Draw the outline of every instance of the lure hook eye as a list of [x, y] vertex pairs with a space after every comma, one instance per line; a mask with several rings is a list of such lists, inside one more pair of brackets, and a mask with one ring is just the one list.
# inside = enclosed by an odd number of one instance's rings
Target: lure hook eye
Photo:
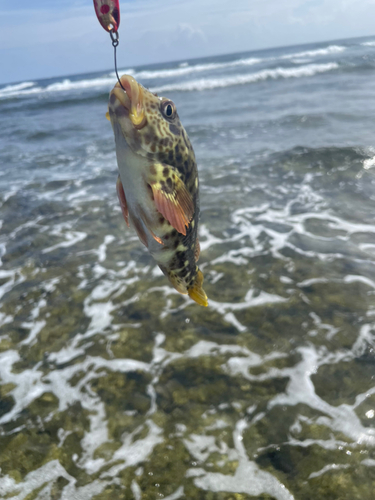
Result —
[[119, 44], [119, 35], [117, 30], [111, 29], [110, 28], [109, 34], [110, 32], [110, 36], [112, 43], [113, 47], [116, 48]]

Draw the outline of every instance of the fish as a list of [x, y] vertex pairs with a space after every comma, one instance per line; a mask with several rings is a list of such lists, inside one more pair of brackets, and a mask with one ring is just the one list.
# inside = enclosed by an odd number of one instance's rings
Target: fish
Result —
[[163, 273], [178, 292], [187, 295], [198, 304], [206, 307], [208, 303], [207, 296], [203, 289], [203, 274], [197, 264], [200, 252], [198, 236], [199, 213], [199, 180], [195, 154], [188, 136], [179, 118], [174, 102], [167, 98], [159, 96], [144, 87], [129, 75], [123, 75], [110, 92], [107, 117], [111, 123], [114, 134], [119, 175], [116, 186], [118, 196], [123, 216], [128, 227], [133, 226], [140, 240], [146, 247]]

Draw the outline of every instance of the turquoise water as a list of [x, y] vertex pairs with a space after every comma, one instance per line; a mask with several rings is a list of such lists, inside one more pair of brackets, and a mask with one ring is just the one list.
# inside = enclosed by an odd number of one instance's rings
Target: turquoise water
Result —
[[123, 221], [115, 190], [117, 171], [112, 130], [105, 117], [108, 93], [116, 81], [111, 71], [0, 87], [0, 257], [0, 497], [23, 499], [221, 499], [372, 500], [375, 477], [375, 194], [375, 40], [367, 39], [339, 41], [136, 68], [122, 68], [152, 90], [173, 99], [197, 154], [201, 185], [200, 260], [210, 307], [201, 308], [172, 289], [134, 233]]

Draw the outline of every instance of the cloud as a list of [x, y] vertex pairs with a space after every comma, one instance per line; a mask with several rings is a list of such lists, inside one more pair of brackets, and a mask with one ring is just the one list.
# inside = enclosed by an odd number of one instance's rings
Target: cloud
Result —
[[[373, 20], [375, 16], [375, 0], [266, 0], [147, 0], [129, 1], [121, 0], [121, 14], [119, 64], [126, 67], [148, 63], [199, 57], [216, 54], [244, 51], [283, 45], [289, 45], [356, 36], [372, 35], [375, 31]], [[0, 58], [2, 62], [0, 80], [4, 82], [98, 70], [111, 67], [113, 54], [108, 35], [97, 22], [91, 0], [47, 0], [37, 0], [32, 4], [25, 0], [18, 0], [16, 9], [5, 11], [12, 4], [6, 3], [0, 16]]]
[[47, 9], [35, 10], [27, 9], [3, 13], [0, 19], [0, 46], [10, 49], [57, 42], [63, 43], [69, 40], [78, 40], [91, 32], [93, 27], [91, 11], [86, 7], [78, 9], [75, 8], [68, 11], [59, 11], [57, 15], [54, 10], [45, 10]]

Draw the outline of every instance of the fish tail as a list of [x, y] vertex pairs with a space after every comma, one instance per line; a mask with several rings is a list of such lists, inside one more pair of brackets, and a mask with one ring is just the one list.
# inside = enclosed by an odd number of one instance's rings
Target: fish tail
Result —
[[198, 269], [197, 275], [195, 279], [194, 283], [192, 287], [188, 288], [188, 294], [190, 298], [200, 305], [206, 307], [208, 306], [208, 300], [206, 294], [203, 289], [202, 286], [204, 278], [202, 272]]

